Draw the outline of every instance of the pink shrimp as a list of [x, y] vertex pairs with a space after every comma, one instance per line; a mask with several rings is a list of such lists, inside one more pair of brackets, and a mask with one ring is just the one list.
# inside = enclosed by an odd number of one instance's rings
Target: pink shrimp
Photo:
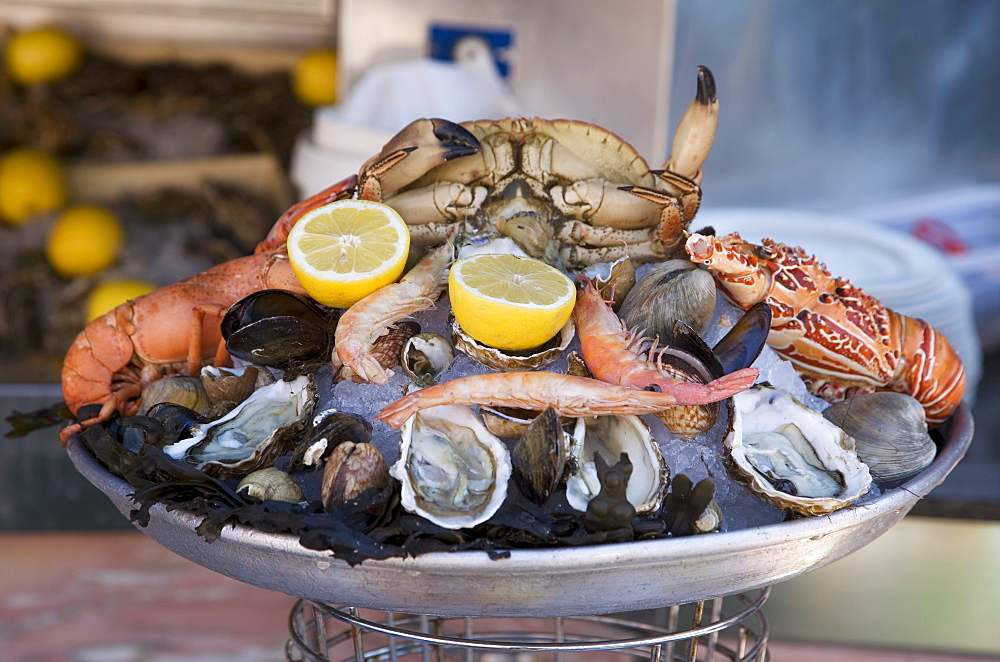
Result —
[[501, 406], [540, 411], [552, 406], [559, 415], [573, 417], [618, 414], [642, 414], [655, 413], [679, 403], [673, 394], [632, 388], [610, 384], [601, 380], [543, 371], [523, 371], [480, 374], [457, 378], [415, 391], [391, 403], [381, 410], [374, 420], [383, 421], [393, 428], [398, 428], [411, 416], [423, 409], [446, 404]]
[[446, 286], [446, 274], [453, 257], [453, 244], [449, 241], [430, 252], [399, 281], [385, 286], [354, 304], [341, 317], [335, 330], [335, 348], [332, 358], [334, 369], [338, 371], [343, 366], [365, 381], [377, 384], [385, 384], [393, 372], [382, 367], [371, 351], [375, 340], [387, 333], [393, 323], [420, 311], [432, 308]]
[[[754, 384], [760, 373], [756, 368], [740, 369], [706, 384], [683, 381], [669, 375], [653, 361], [644, 359], [638, 350], [644, 339], [637, 332], [629, 331], [623, 321], [619, 319], [590, 281], [582, 278], [582, 285], [572, 314], [581, 345], [581, 352], [588, 367], [597, 379], [618, 385], [641, 389], [654, 385], [662, 392], [672, 394], [680, 405], [701, 405], [725, 399], [745, 390]], [[690, 375], [691, 379], [698, 379], [697, 375]], [[648, 352], [651, 358], [655, 350]]]

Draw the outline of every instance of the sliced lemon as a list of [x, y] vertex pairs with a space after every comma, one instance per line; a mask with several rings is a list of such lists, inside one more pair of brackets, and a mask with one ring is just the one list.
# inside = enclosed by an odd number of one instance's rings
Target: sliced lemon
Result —
[[409, 249], [410, 237], [408, 229], [401, 216], [386, 204], [363, 200], [340, 200], [317, 208], [304, 215], [293, 227], [287, 239], [287, 247], [291, 266], [300, 283], [309, 295], [321, 304], [345, 309], [383, 286], [396, 281], [402, 273]]
[[556, 335], [569, 319], [575, 304], [576, 290], [571, 280], [560, 271], [539, 260], [510, 254], [480, 254], [461, 259], [452, 266], [449, 276], [449, 297], [456, 320], [465, 332], [478, 341], [489, 346], [508, 351], [526, 350], [543, 344]]

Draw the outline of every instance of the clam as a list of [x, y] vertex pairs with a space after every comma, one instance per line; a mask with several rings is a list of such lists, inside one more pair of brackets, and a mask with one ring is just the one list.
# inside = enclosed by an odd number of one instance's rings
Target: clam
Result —
[[273, 500], [294, 503], [298, 503], [304, 500], [304, 494], [295, 479], [289, 474], [274, 467], [266, 467], [249, 473], [241, 480], [237, 487], [237, 492], [242, 492], [260, 500]]
[[230, 355], [258, 365], [285, 367], [293, 362], [313, 360], [326, 356], [330, 349], [327, 314], [308, 298], [290, 291], [270, 289], [255, 292], [239, 300], [228, 310], [221, 323], [221, 331]]
[[489, 432], [470, 407], [458, 405], [445, 405], [420, 411], [403, 424], [400, 459], [391, 467], [390, 474], [401, 482], [401, 504], [407, 511], [419, 515], [444, 528], [453, 529], [473, 527], [489, 519], [503, 504], [512, 470], [510, 455], [502, 441]]
[[575, 464], [575, 470], [567, 479], [567, 499], [574, 509], [586, 512], [588, 502], [602, 490], [594, 457], [599, 455], [608, 466], [613, 466], [620, 461], [620, 455], [626, 454], [633, 467], [626, 492], [627, 497], [638, 513], [645, 513], [658, 508], [662, 500], [668, 479], [668, 471], [661, 452], [648, 427], [637, 415], [603, 415], [577, 419], [572, 436], [570, 454]]
[[571, 437], [562, 427], [560, 420], [554, 409], [548, 407], [527, 426], [511, 453], [514, 479], [528, 498], [539, 504], [544, 503], [561, 482], [569, 454]]
[[937, 446], [929, 434], [923, 407], [917, 400], [907, 394], [885, 391], [853, 396], [850, 400], [832, 405], [823, 412], [824, 417], [838, 426], [854, 438], [857, 454], [868, 466], [874, 479], [881, 483], [895, 483], [914, 476], [931, 464], [937, 454]]
[[181, 375], [162, 378], [150, 383], [142, 389], [141, 402], [138, 412], [139, 415], [145, 415], [154, 405], [164, 402], [177, 404], [198, 412], [204, 411], [211, 403], [208, 395], [199, 378]]
[[214, 421], [195, 425], [190, 428], [191, 435], [167, 446], [162, 450], [175, 459], [186, 459], [212, 477], [238, 477], [260, 468], [273, 465], [275, 460], [289, 450], [294, 438], [306, 425], [314, 402], [315, 386], [311, 378], [304, 375], [292, 381], [279, 381], [259, 389], [226, 415]]
[[374, 488], [383, 489], [389, 485], [391, 479], [385, 462], [380, 452], [373, 445], [364, 442], [358, 443], [346, 441], [337, 446], [327, 459], [324, 469], [321, 494], [325, 510], [332, 511], [340, 505], [356, 498], [367, 489]]
[[412, 336], [403, 345], [400, 352], [400, 364], [405, 373], [412, 378], [426, 385], [433, 385], [436, 381], [438, 376], [450, 365], [454, 357], [454, 349], [450, 341], [439, 333], [423, 332]]
[[661, 344], [673, 344], [675, 322], [681, 320], [699, 333], [703, 333], [707, 328], [714, 314], [716, 295], [715, 281], [708, 270], [685, 259], [672, 259], [659, 264], [647, 271], [638, 279], [625, 298], [618, 312], [619, 317], [625, 321], [629, 328], [638, 330], [648, 336], [658, 338]]
[[455, 347], [488, 368], [496, 370], [516, 371], [537, 369], [554, 361], [561, 356], [575, 336], [575, 328], [571, 320], [566, 323], [554, 338], [542, 346], [521, 352], [500, 350], [480, 343], [464, 332], [453, 318], [452, 323], [452, 333]]
[[819, 413], [801, 404], [786, 392], [766, 385], [758, 385], [733, 397], [732, 415], [725, 443], [734, 476], [747, 484], [750, 490], [769, 503], [805, 515], [826, 514], [849, 504], [863, 496], [871, 486], [872, 478], [868, 468], [856, 454], [854, 439]]

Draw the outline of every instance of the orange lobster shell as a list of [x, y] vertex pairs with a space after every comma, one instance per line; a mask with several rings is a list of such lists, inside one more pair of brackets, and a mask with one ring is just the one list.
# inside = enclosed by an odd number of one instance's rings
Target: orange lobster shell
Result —
[[765, 299], [772, 310], [772, 324], [767, 344], [793, 363], [812, 393], [830, 402], [840, 402], [856, 394], [885, 389], [909, 394], [923, 405], [928, 423], [936, 426], [948, 418], [961, 401], [967, 384], [963, 364], [947, 338], [922, 319], [909, 317], [891, 310], [847, 280], [831, 276], [825, 265], [799, 247], [790, 247], [765, 237], [759, 246], [745, 241], [736, 233], [720, 237], [691, 234], [685, 245], [691, 260], [712, 270], [720, 287], [744, 309]]

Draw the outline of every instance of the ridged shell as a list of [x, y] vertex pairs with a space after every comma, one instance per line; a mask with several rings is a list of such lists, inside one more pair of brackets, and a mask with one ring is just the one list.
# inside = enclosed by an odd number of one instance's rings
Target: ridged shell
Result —
[[594, 460], [594, 454], [600, 454], [609, 466], [616, 465], [622, 453], [626, 453], [634, 468], [625, 494], [638, 513], [649, 512], [659, 507], [667, 485], [668, 471], [663, 457], [646, 424], [636, 415], [604, 415], [578, 419], [572, 435], [571, 455], [576, 465], [576, 471], [567, 478], [567, 497], [571, 506], [577, 510], [586, 511], [588, 502], [599, 493], [601, 488]]
[[560, 483], [565, 469], [572, 440], [569, 434], [563, 429], [559, 418], [554, 409], [548, 408], [536, 416], [526, 428], [511, 453], [514, 479], [527, 497], [538, 504], [544, 503]]
[[824, 417], [840, 427], [854, 438], [858, 456], [868, 465], [875, 480], [881, 483], [893, 483], [905, 480], [917, 474], [932, 463], [937, 453], [937, 446], [929, 434], [923, 407], [915, 398], [902, 393], [884, 391], [854, 396], [850, 400], [832, 405], [823, 412]]
[[764, 385], [758, 385], [732, 397], [730, 429], [725, 439], [733, 476], [747, 484], [750, 490], [769, 503], [805, 515], [827, 514], [847, 505], [863, 496], [870, 488], [872, 480], [868, 467], [857, 457], [854, 441], [848, 434], [815, 411], [801, 404], [786, 392]]
[[211, 366], [206, 366], [201, 369], [200, 378], [203, 387], [210, 401], [214, 404], [229, 402], [240, 403], [248, 397], [257, 389], [275, 381], [268, 371], [254, 366], [246, 366], [239, 368], [222, 368]]
[[461, 351], [487, 367], [497, 370], [514, 371], [533, 370], [544, 366], [554, 361], [561, 356], [575, 336], [575, 327], [570, 319], [554, 339], [531, 354], [508, 352], [484, 345], [469, 336], [461, 329], [456, 320], [452, 320], [452, 327], [454, 346]]
[[321, 497], [326, 510], [331, 511], [346, 502], [353, 500], [366, 490], [373, 487], [383, 489], [389, 485], [390, 479], [387, 466], [381, 453], [370, 443], [345, 441], [336, 446], [326, 462], [323, 475]]
[[488, 520], [503, 504], [512, 470], [510, 455], [502, 441], [489, 432], [470, 407], [458, 405], [445, 405], [422, 410], [406, 421], [402, 429], [402, 443], [399, 460], [391, 467], [390, 474], [401, 482], [401, 505], [408, 511], [422, 516], [440, 526], [451, 529], [469, 528]]

